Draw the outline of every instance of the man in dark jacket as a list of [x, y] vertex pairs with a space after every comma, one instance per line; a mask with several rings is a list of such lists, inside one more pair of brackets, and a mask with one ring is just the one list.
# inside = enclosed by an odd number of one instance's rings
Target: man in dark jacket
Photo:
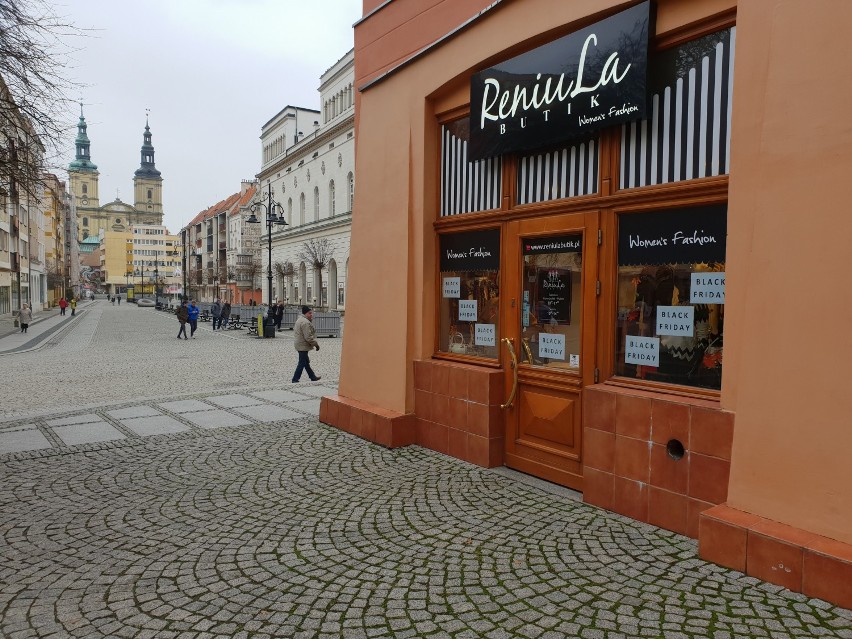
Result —
[[231, 304], [227, 301], [223, 303], [222, 308], [220, 322], [220, 328], [224, 329], [226, 328], [230, 317], [231, 311]]
[[278, 299], [275, 309], [274, 318], [276, 330], [280, 331], [284, 313], [284, 305], [282, 301]]
[[214, 331], [221, 327], [221, 318], [222, 306], [220, 300], [216, 298], [211, 308], [212, 322], [212, 330]]
[[184, 340], [188, 339], [186, 333], [186, 323], [188, 320], [189, 316], [187, 304], [185, 300], [183, 300], [180, 307], [177, 309], [176, 316], [180, 323], [180, 329], [178, 334], [177, 339], [180, 339], [182, 333]]

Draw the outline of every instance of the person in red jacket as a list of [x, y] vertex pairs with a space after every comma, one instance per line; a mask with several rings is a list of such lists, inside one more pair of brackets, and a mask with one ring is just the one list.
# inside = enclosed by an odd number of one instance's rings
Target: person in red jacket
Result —
[[64, 296], [59, 301], [58, 306], [59, 304], [60, 310], [60, 315], [65, 315], [66, 313], [66, 309], [68, 305], [68, 303]]

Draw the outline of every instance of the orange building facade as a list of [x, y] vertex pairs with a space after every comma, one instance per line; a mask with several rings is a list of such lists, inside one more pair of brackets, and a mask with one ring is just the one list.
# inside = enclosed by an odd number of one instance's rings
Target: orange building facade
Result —
[[852, 83], [833, 61], [847, 59], [852, 45], [843, 32], [852, 8], [840, 0], [815, 7], [775, 0], [750, 3], [721, 0], [636, 2], [516, 0], [364, 0], [364, 18], [355, 25], [356, 157], [359, 185], [353, 216], [350, 291], [338, 397], [323, 398], [320, 420], [389, 447], [416, 444], [486, 467], [503, 465], [580, 490], [586, 502], [699, 539], [700, 556], [786, 587], [852, 608], [852, 467], [845, 458], [852, 445], [852, 400], [842, 370], [852, 351], [846, 328], [852, 305], [841, 292], [852, 222], [842, 203], [852, 138], [847, 112]]

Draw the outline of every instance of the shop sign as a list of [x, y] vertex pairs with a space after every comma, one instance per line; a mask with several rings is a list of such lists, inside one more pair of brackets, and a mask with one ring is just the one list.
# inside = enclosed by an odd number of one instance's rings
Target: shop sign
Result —
[[443, 277], [443, 298], [447, 298], [458, 299], [460, 296], [460, 277]]
[[660, 340], [655, 337], [648, 337], [626, 336], [625, 363], [657, 367], [659, 366]]
[[690, 337], [694, 335], [694, 307], [690, 306], [657, 306], [657, 320], [656, 335], [681, 336], [688, 336]]
[[727, 206], [703, 206], [679, 210], [619, 215], [619, 266], [708, 263], [724, 263], [726, 251], [726, 224]]
[[481, 324], [477, 323], [475, 326], [474, 344], [477, 346], [496, 346], [496, 332], [494, 324]]
[[471, 124], [469, 153], [472, 161], [522, 149], [529, 149], [591, 134], [598, 130], [628, 121], [640, 120], [645, 116], [648, 43], [650, 28], [650, 2], [646, 1], [604, 20], [474, 75], [471, 80]]
[[476, 322], [478, 316], [477, 313], [477, 300], [459, 300], [459, 321]]
[[691, 274], [690, 303], [717, 304], [725, 304], [725, 272], [701, 272]]
[[565, 360], [565, 336], [562, 334], [539, 333], [539, 358], [546, 358], [560, 360]]
[[440, 235], [440, 272], [477, 271], [494, 271], [499, 270], [500, 260], [500, 229], [490, 229], [458, 233], [449, 233]]

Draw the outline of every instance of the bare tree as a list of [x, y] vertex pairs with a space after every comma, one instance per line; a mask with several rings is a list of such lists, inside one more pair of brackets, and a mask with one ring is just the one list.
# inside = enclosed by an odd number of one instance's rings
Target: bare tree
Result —
[[315, 276], [315, 281], [316, 293], [322, 303], [322, 272], [326, 269], [333, 258], [334, 254], [334, 248], [326, 237], [325, 238], [313, 239], [303, 242], [298, 258], [304, 261], [312, 266]]
[[265, 270], [259, 261], [253, 259], [253, 261], [241, 267], [242, 272], [246, 277], [250, 279], [251, 285], [251, 297], [253, 300], [257, 289], [256, 285], [257, 277], [262, 274]]
[[14, 197], [21, 191], [32, 197], [39, 197], [44, 165], [59, 161], [69, 135], [67, 117], [71, 101], [67, 97], [71, 91], [81, 87], [64, 76], [68, 68], [67, 56], [70, 51], [67, 41], [70, 37], [83, 35], [81, 31], [57, 15], [45, 0], [0, 0], [0, 185]]
[[[292, 287], [292, 280], [296, 271], [294, 264], [288, 260], [283, 262], [275, 262], [273, 266], [276, 275], [281, 278], [286, 280], [287, 286]], [[288, 295], [284, 296], [288, 298]]]

